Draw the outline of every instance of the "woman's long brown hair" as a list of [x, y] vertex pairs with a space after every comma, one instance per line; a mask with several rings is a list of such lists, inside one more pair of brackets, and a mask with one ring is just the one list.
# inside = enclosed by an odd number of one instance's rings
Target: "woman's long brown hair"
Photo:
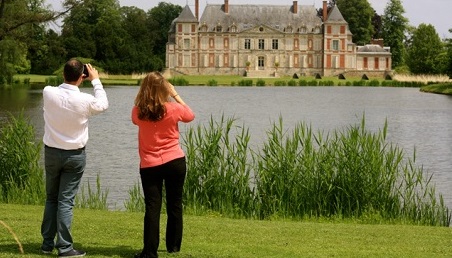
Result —
[[167, 83], [165, 79], [160, 73], [156, 72], [151, 72], [145, 77], [141, 83], [140, 89], [137, 95], [135, 100], [135, 104], [138, 108], [138, 118], [141, 120], [157, 121], [162, 120], [166, 112], [165, 103], [169, 100], [170, 94], [169, 89]]

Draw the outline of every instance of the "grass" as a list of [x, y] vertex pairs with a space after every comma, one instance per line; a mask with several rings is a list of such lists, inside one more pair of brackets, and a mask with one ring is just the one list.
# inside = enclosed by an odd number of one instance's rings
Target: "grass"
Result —
[[420, 89], [422, 92], [435, 93], [439, 94], [452, 95], [452, 83], [440, 83], [442, 84], [437, 84], [424, 86]]
[[254, 149], [249, 146], [250, 135], [246, 125], [235, 125], [234, 118], [211, 119], [207, 125], [189, 128], [183, 138], [183, 145], [186, 149], [187, 163], [187, 175], [184, 194], [187, 206], [199, 215], [206, 211], [213, 211], [235, 218], [251, 218], [255, 219], [284, 218], [303, 219], [309, 217], [371, 218], [384, 221], [402, 220], [408, 223], [424, 225], [449, 226], [452, 214], [444, 204], [442, 195], [437, 195], [429, 177], [415, 163], [415, 151], [412, 158], [405, 157], [402, 149], [386, 140], [387, 122], [377, 133], [366, 130], [364, 114], [361, 123], [326, 133], [322, 132], [313, 132], [310, 126], [301, 122], [292, 130], [284, 129], [282, 116], [267, 132], [267, 138], [262, 148]]
[[[166, 217], [162, 216], [159, 257], [319, 257], [449, 257], [452, 252], [452, 228], [400, 225], [375, 225], [361, 224], [357, 221], [342, 222], [332, 221], [266, 221], [223, 218], [219, 216], [196, 216], [186, 215], [184, 219], [184, 238], [181, 252], [177, 254], [168, 254], [164, 249], [164, 229]], [[75, 247], [87, 251], [89, 257], [130, 257], [142, 248], [142, 213], [80, 209], [75, 209], [73, 231]], [[41, 240], [39, 229], [42, 217], [43, 206], [0, 204], [0, 219], [12, 229], [23, 247], [24, 255], [20, 254], [18, 245], [7, 229], [0, 225], [0, 257], [43, 257], [39, 252]]]

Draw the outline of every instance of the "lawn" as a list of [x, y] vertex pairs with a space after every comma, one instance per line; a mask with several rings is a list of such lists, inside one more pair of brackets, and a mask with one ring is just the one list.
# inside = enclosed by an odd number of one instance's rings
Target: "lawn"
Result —
[[[181, 253], [168, 255], [164, 249], [164, 228], [166, 217], [162, 215], [160, 248], [159, 257], [356, 257], [450, 257], [452, 253], [452, 229], [443, 227], [431, 227], [407, 225], [377, 225], [361, 224], [357, 221], [342, 222], [334, 221], [317, 222], [313, 221], [288, 221], [284, 220], [266, 221], [235, 219], [224, 218], [218, 215], [195, 216], [185, 215], [184, 236]], [[82, 209], [75, 209], [73, 232], [75, 247], [87, 251], [89, 257], [132, 257], [142, 246], [142, 224], [143, 214], [120, 211], [105, 211]], [[0, 224], [0, 257], [43, 257], [40, 251], [41, 236], [39, 231], [43, 210], [43, 206], [35, 206], [0, 204], [0, 220], [10, 227], [23, 247], [24, 254], [20, 254], [19, 246], [10, 232]]]
[[[254, 86], [258, 80], [263, 80], [266, 85], [273, 85], [277, 82], [283, 81], [287, 83], [288, 81], [295, 80], [295, 81], [302, 80], [310, 81], [317, 80], [312, 76], [301, 77], [298, 79], [293, 79], [292, 77], [288, 76], [276, 78], [275, 77], [269, 78], [253, 78], [235, 75], [186, 75], [182, 76], [177, 76], [172, 78], [182, 78], [188, 81], [190, 85], [208, 85], [210, 81], [215, 80], [218, 85], [229, 86], [234, 85], [238, 85], [239, 81], [244, 80], [252, 80]], [[145, 75], [114, 75], [100, 74], [100, 78], [104, 85], [139, 85], [139, 80]], [[14, 78], [17, 81], [22, 82], [28, 78], [32, 84], [45, 84], [47, 78], [56, 77], [52, 75], [34, 75], [30, 74], [28, 75], [15, 75]], [[334, 85], [344, 84], [348, 81], [352, 82], [362, 80], [356, 77], [347, 78], [347, 80], [341, 80], [336, 77], [325, 77], [321, 79], [317, 79], [319, 81], [329, 81], [334, 83]], [[372, 78], [380, 80], [380, 82], [385, 80], [381, 78]]]

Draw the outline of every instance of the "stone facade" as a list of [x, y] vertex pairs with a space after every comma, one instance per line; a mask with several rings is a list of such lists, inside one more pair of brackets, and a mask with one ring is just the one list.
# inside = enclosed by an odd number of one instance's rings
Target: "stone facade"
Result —
[[[292, 5], [285, 6], [279, 5], [229, 5], [229, 0], [225, 0], [223, 5], [209, 4], [205, 7], [202, 17], [198, 20], [198, 0], [195, 0], [195, 16], [187, 5], [178, 17], [173, 21], [169, 34], [166, 53], [166, 69], [172, 73], [195, 75], [246, 75], [252, 77], [269, 77], [281, 75], [313, 75], [332, 76], [347, 73], [354, 73], [385, 74], [391, 71], [391, 54], [389, 49], [377, 44], [372, 44], [364, 46], [356, 46], [352, 41], [352, 35], [345, 20], [337, 7], [333, 7], [329, 13], [324, 12], [322, 17], [327, 17], [324, 22], [318, 15], [316, 8], [312, 5], [298, 5], [298, 1], [293, 1]], [[322, 8], [326, 10], [326, 0]]]

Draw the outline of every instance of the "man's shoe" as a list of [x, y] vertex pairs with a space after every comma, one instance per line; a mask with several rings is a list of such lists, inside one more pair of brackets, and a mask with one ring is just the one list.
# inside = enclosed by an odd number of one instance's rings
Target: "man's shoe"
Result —
[[41, 252], [44, 254], [52, 254], [53, 252], [53, 250], [46, 250], [43, 248], [41, 248]]
[[58, 257], [81, 257], [86, 255], [86, 252], [79, 250], [72, 249], [71, 251], [70, 249], [70, 251], [58, 254]]

